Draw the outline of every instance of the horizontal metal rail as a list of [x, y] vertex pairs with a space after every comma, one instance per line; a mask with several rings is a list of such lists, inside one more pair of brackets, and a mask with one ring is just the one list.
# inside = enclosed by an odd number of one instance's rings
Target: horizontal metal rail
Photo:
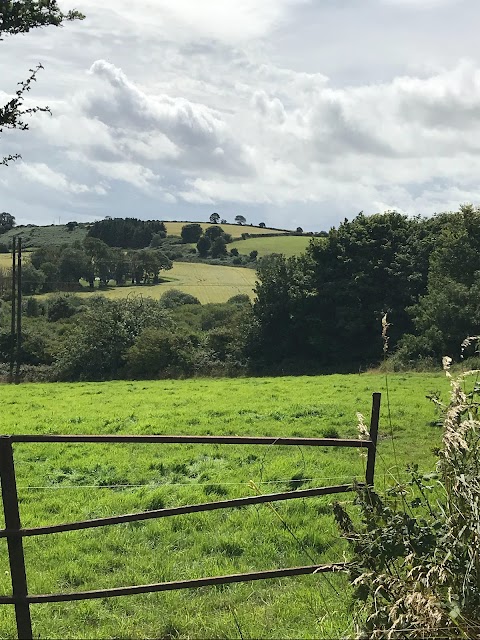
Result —
[[12, 434], [0, 436], [14, 443], [155, 443], [190, 444], [257, 445], [312, 446], [370, 448], [374, 447], [372, 440], [322, 438], [272, 437], [230, 436], [222, 436], [164, 435], [57, 435], [53, 434], [21, 435]]
[[[260, 495], [234, 499], [168, 508], [130, 514], [94, 519], [83, 521], [41, 527], [12, 530], [6, 529], [0, 530], [0, 538], [26, 537], [82, 530], [110, 525], [148, 520], [193, 513], [211, 511], [220, 509], [240, 507], [272, 502], [349, 492], [356, 488], [352, 485], [340, 485]], [[365, 483], [358, 483], [357, 487], [365, 486]]]
[[[61, 594], [53, 594], [31, 595], [26, 597], [27, 604], [36, 604], [106, 598], [185, 589], [253, 581], [276, 578], [340, 571], [346, 571], [349, 567], [349, 563], [335, 563], [326, 565], [315, 565], [282, 569], [212, 577], [135, 586]], [[9, 596], [1, 596], [0, 605], [9, 604], [15, 604], [16, 598]]]

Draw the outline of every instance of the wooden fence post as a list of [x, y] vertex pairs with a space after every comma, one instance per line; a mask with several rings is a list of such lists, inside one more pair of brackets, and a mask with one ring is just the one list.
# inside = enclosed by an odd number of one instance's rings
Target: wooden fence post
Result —
[[[27, 600], [28, 591], [22, 538], [19, 535], [7, 535], [8, 551], [13, 595], [15, 602], [15, 610], [18, 638], [22, 640], [32, 640], [33, 636], [29, 604]], [[8, 436], [0, 436], [0, 477], [6, 530], [12, 534], [19, 531], [21, 527], [14, 463], [12, 442]]]
[[374, 483], [375, 463], [379, 424], [379, 419], [381, 399], [381, 393], [373, 393], [370, 429], [370, 439], [373, 444], [373, 446], [368, 449], [368, 453], [366, 471], [366, 481], [367, 487], [373, 487]]

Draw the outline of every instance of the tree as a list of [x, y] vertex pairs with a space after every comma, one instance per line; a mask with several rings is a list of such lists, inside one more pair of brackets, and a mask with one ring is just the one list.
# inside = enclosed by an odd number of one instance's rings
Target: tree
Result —
[[211, 250], [211, 254], [213, 258], [224, 256], [227, 254], [226, 243], [223, 237], [221, 236], [215, 239], [212, 245]]
[[219, 226], [218, 225], [214, 225], [207, 228], [205, 232], [205, 236], [209, 238], [212, 242], [217, 238], [222, 236], [224, 233], [223, 229]]
[[267, 225], [263, 222], [260, 222], [258, 226], [261, 228], [265, 228], [266, 226]]
[[[3, 34], [12, 35], [29, 32], [31, 29], [50, 25], [59, 26], [64, 22], [84, 18], [82, 14], [75, 10], [70, 10], [65, 14], [59, 8], [56, 0], [3, 0], [0, 6], [0, 41]], [[24, 108], [25, 95], [31, 90], [32, 83], [36, 81], [37, 72], [44, 67], [39, 63], [34, 69], [30, 69], [30, 76], [24, 81], [20, 82], [14, 97], [0, 108], [0, 134], [7, 129], [27, 130], [29, 126], [23, 117], [40, 111], [51, 113], [49, 107], [34, 107]], [[12, 161], [20, 158], [20, 154], [9, 154], [0, 159], [0, 164], [7, 165]]]
[[200, 237], [197, 243], [197, 250], [201, 258], [202, 257], [206, 257], [211, 247], [211, 242], [209, 238], [205, 236], [201, 236], [203, 237]]
[[217, 225], [220, 219], [220, 215], [217, 213], [212, 213], [209, 219], [211, 223]]
[[[2, 212], [0, 215], [0, 235], [12, 229], [15, 225], [15, 220], [14, 216], [7, 212]], [[0, 130], [1, 132], [1, 127]]]
[[296, 228], [296, 233], [303, 233], [303, 228], [299, 226], [299, 227]]
[[45, 283], [46, 277], [45, 273], [41, 270], [37, 270], [34, 266], [26, 262], [22, 267], [22, 293], [25, 295], [33, 295], [39, 292]]
[[200, 224], [196, 223], [191, 223], [183, 226], [181, 231], [181, 235], [182, 239], [185, 243], [197, 243], [202, 235], [203, 234], [203, 230]]
[[239, 252], [237, 248], [235, 247], [234, 247], [230, 250], [230, 254], [235, 257], [239, 255]]
[[244, 225], [246, 222], [246, 218], [242, 215], [239, 215], [235, 216], [235, 222], [240, 225]]
[[73, 221], [66, 223], [66, 227], [69, 232], [72, 232], [77, 226], [78, 228], [78, 222], [74, 221]]
[[85, 253], [78, 249], [67, 248], [62, 251], [58, 264], [58, 271], [61, 285], [69, 287], [77, 285], [79, 280], [87, 271], [87, 257]]
[[250, 260], [254, 262], [256, 261], [258, 256], [258, 251], [256, 250], [254, 250], [250, 252], [249, 256]]

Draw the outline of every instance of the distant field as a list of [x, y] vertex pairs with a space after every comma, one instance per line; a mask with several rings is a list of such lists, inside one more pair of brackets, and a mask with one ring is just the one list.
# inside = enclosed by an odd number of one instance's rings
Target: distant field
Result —
[[[265, 234], [276, 233], [280, 234], [285, 233], [285, 231], [269, 228], [262, 228], [248, 225], [226, 224], [218, 224], [227, 233], [231, 234], [233, 238], [240, 238], [243, 233]], [[172, 235], [181, 236], [181, 230], [184, 225], [190, 223], [184, 222], [165, 222], [167, 230], [167, 235]], [[210, 226], [213, 224], [209, 222], [203, 223], [203, 222], [198, 224], [200, 224], [204, 230]]]
[[[434, 469], [433, 448], [439, 445], [442, 431], [431, 424], [439, 417], [425, 395], [437, 389], [446, 394], [447, 382], [441, 374], [390, 375], [389, 420], [384, 376], [371, 374], [224, 380], [149, 381], [63, 384], [27, 384], [2, 387], [2, 433], [195, 434], [320, 437], [325, 436], [356, 437], [357, 410], [369, 417], [372, 391], [383, 392], [375, 486], [380, 490], [397, 478], [403, 478], [406, 464], [418, 464], [421, 472]], [[365, 458], [355, 449], [202, 445], [112, 445], [24, 444], [14, 446], [23, 527], [30, 527], [252, 495], [257, 491], [264, 493], [345, 483], [364, 478]], [[345, 547], [332, 516], [333, 497], [326, 496], [267, 505], [194, 514], [24, 540], [30, 594], [69, 592], [344, 560]], [[354, 637], [347, 579], [340, 573], [91, 601], [32, 606], [35, 638], [319, 638], [337, 639]], [[12, 606], [0, 606], [0, 638], [15, 638]], [[10, 592], [6, 545], [0, 547], [0, 595]], [[354, 512], [352, 493], [336, 497]]]
[[277, 236], [279, 237], [251, 238], [244, 240], [237, 240], [228, 247], [229, 249], [236, 247], [240, 254], [248, 254], [254, 250], [258, 251], [259, 257], [273, 253], [281, 253], [288, 257], [303, 253], [311, 241], [311, 237], [299, 236]]
[[[177, 289], [196, 296], [202, 304], [210, 303], [225, 302], [231, 297], [240, 294], [248, 294], [253, 300], [253, 290], [257, 276], [255, 270], [246, 268], [222, 266], [194, 263], [175, 262], [172, 269], [168, 271], [161, 272], [161, 277], [168, 281], [157, 285], [113, 287], [100, 292], [110, 299], [123, 298], [133, 294], [140, 294], [146, 297], [158, 298], [165, 292], [171, 289]], [[91, 291], [87, 289], [77, 294], [83, 296], [93, 295]], [[46, 297], [52, 294], [46, 294], [38, 297]], [[96, 289], [94, 293], [100, 293]]]

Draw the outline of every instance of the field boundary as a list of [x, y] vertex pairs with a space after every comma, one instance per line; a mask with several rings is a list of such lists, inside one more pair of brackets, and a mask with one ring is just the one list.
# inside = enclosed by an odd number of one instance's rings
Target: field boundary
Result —
[[[176, 515], [296, 499], [354, 491], [358, 487], [373, 486], [378, 435], [381, 393], [373, 393], [369, 439], [244, 437], [240, 436], [182, 436], [150, 435], [8, 435], [0, 436], [0, 475], [5, 523], [5, 529], [0, 530], [0, 538], [6, 538], [7, 542], [12, 588], [12, 595], [0, 597], [0, 605], [14, 605], [18, 638], [25, 640], [33, 640], [30, 605], [34, 604], [108, 598], [138, 594], [196, 588], [208, 586], [338, 571], [345, 571], [349, 565], [345, 562], [278, 569], [221, 576], [210, 576], [203, 578], [80, 592], [29, 595], [22, 538], [114, 525], [122, 523], [169, 517]], [[23, 443], [89, 443], [93, 444], [112, 443], [155, 443], [290, 446], [341, 447], [367, 448], [365, 482], [349, 485], [340, 485], [260, 495], [242, 498], [162, 509], [35, 528], [21, 528], [15, 469], [13, 445]]]

